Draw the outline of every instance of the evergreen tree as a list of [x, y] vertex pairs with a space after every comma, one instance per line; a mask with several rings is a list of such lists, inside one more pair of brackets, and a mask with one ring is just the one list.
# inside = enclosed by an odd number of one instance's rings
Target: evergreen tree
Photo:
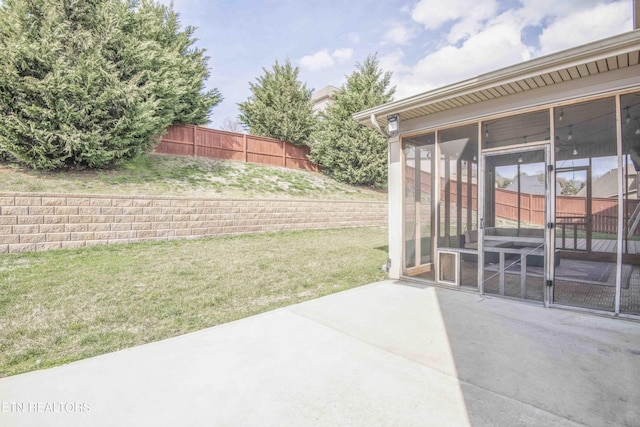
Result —
[[386, 103], [391, 101], [396, 87], [390, 88], [391, 73], [380, 70], [376, 55], [369, 55], [362, 64], [356, 64], [356, 71], [347, 77], [347, 81], [333, 96], [333, 102], [321, 115], [311, 148], [311, 160], [322, 166], [324, 172], [332, 176], [339, 181], [351, 184], [381, 187], [386, 185], [388, 169], [387, 164], [387, 142], [377, 131], [360, 125], [351, 117], [354, 113]]
[[136, 9], [133, 19], [132, 31], [136, 38], [145, 41], [144, 49], [149, 52], [135, 62], [135, 72], [146, 73], [146, 80], [153, 82], [155, 97], [162, 100], [161, 111], [169, 116], [171, 124], [207, 124], [211, 108], [221, 102], [222, 98], [218, 90], [214, 89], [205, 92], [205, 82], [210, 75], [207, 67], [208, 57], [204, 55], [204, 50], [191, 47], [195, 41], [193, 35], [195, 28], [189, 25], [181, 33], [178, 15], [172, 9], [149, 0], [143, 0]]
[[183, 122], [200, 123], [206, 122], [209, 109], [221, 100], [216, 90], [203, 95], [200, 91], [207, 76], [206, 59], [199, 50], [190, 50], [192, 28], [180, 33], [177, 17], [170, 9], [148, 0], [139, 3], [125, 0], [6, 0], [0, 7], [0, 152], [34, 168], [49, 169], [76, 167], [102, 167], [110, 165], [121, 159], [134, 157], [146, 151], [156, 143], [154, 136], [160, 134], [170, 124]]
[[251, 96], [243, 103], [238, 104], [241, 113], [239, 117], [240, 122], [245, 125], [251, 134], [279, 139], [298, 145], [306, 145], [313, 130], [316, 122], [311, 103], [311, 97], [312, 91], [306, 88], [306, 84], [301, 83], [298, 79], [299, 69], [293, 67], [287, 58], [285, 65], [280, 65], [277, 60], [270, 71], [263, 68], [264, 76], [259, 77], [256, 84], [250, 83]]

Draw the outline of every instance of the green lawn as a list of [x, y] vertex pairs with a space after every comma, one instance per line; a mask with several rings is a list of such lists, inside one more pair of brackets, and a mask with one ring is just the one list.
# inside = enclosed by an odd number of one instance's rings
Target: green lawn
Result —
[[387, 258], [387, 234], [384, 228], [360, 228], [322, 231], [289, 232], [222, 238], [92, 247], [83, 249], [0, 255], [0, 376], [7, 376], [56, 365], [186, 333], [383, 279], [380, 268]]

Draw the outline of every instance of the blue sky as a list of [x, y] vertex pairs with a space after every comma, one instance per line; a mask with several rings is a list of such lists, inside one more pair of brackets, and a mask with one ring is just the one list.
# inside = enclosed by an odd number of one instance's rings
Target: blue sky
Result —
[[523, 61], [632, 30], [632, 0], [385, 0], [273, 0], [259, 1], [237, 0], [174, 0], [173, 4], [183, 26], [196, 26], [197, 47], [206, 48], [211, 74], [206, 86], [219, 88], [224, 97], [223, 103], [213, 109], [209, 127], [220, 128], [225, 119], [233, 119], [238, 116], [237, 104], [246, 101], [250, 95], [249, 84], [263, 74], [263, 68], [270, 69], [276, 60], [282, 62], [287, 58], [300, 69], [300, 80], [307, 83], [307, 87], [316, 90], [330, 84], [339, 87], [346, 76], [355, 70], [355, 64], [364, 60], [368, 54], [377, 53], [383, 70], [393, 72], [393, 84], [397, 87], [396, 100]]

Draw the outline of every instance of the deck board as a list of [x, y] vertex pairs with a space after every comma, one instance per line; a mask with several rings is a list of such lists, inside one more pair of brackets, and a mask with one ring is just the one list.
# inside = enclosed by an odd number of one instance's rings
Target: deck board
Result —
[[[617, 253], [617, 240], [609, 239], [592, 239], [591, 252], [610, 253]], [[640, 241], [631, 241], [623, 242], [623, 250], [626, 246], [626, 254], [640, 254]], [[576, 250], [573, 239], [566, 239], [564, 247], [562, 245], [562, 238], [556, 238], [556, 249]], [[586, 239], [577, 239], [577, 250], [582, 251], [586, 251]]]

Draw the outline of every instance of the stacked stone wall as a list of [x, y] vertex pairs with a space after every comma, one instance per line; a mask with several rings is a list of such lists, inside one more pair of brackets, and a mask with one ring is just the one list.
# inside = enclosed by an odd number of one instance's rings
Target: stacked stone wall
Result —
[[0, 193], [0, 253], [7, 253], [81, 247], [102, 244], [111, 244], [231, 235], [290, 230], [322, 229], [387, 225], [387, 204], [383, 202], [249, 199], [198, 199], [171, 197], [114, 196], [30, 193]]

